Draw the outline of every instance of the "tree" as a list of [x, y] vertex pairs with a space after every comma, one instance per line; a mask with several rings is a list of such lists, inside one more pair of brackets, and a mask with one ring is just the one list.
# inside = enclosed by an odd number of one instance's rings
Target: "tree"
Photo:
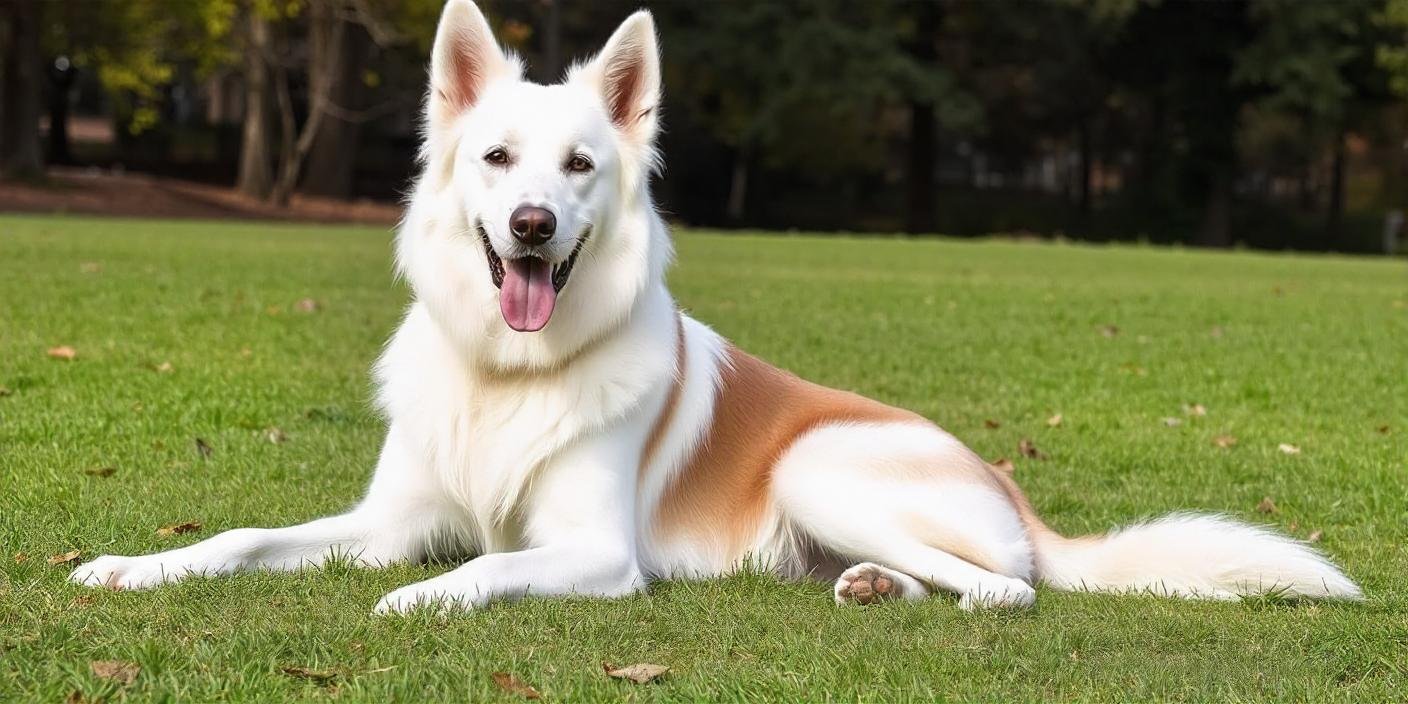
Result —
[[44, 165], [38, 132], [44, 71], [39, 39], [41, 28], [41, 8], [39, 0], [0, 0], [0, 105], [5, 106], [0, 112], [0, 177], [33, 178], [42, 176]]

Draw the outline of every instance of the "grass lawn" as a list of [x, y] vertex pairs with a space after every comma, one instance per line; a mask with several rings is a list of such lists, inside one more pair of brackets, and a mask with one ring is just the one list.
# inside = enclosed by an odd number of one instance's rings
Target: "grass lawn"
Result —
[[[1369, 594], [1358, 604], [1197, 603], [1039, 591], [1037, 607], [1022, 613], [963, 613], [950, 598], [866, 608], [833, 607], [828, 586], [744, 574], [715, 582], [658, 584], [649, 593], [620, 601], [532, 600], [455, 617], [373, 618], [369, 610], [383, 593], [450, 568], [441, 564], [196, 579], [154, 591], [117, 593], [71, 587], [49, 556], [147, 553], [189, 543], [232, 527], [287, 525], [346, 508], [359, 496], [377, 454], [383, 424], [369, 409], [368, 370], [409, 296], [390, 275], [389, 232], [370, 229], [0, 216], [0, 701], [61, 701], [75, 692], [111, 701], [324, 700], [383, 702], [514, 700], [491, 677], [509, 671], [554, 701], [1257, 700], [1403, 700], [1408, 684], [1408, 268], [1400, 261], [980, 241], [912, 241], [681, 233], [673, 286], [683, 305], [752, 352], [810, 378], [918, 410], [990, 457], [1013, 457], [1018, 477], [1050, 524], [1067, 534], [1100, 531], [1131, 519], [1189, 507], [1219, 511], [1318, 541]], [[603, 663], [657, 662], [672, 669], [658, 684], [634, 685], [604, 677]], [[94, 675], [91, 661], [134, 661], [142, 670], [130, 684]], [[162, 537], [158, 527], [199, 521], [194, 532]], [[1045, 459], [1019, 456], [1022, 439], [1031, 439]], [[46, 353], [62, 345], [75, 350], [70, 361]]]

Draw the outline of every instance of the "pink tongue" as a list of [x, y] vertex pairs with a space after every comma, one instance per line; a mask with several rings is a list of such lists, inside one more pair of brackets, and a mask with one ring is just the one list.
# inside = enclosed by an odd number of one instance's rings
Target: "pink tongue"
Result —
[[551, 265], [545, 261], [534, 257], [505, 260], [506, 269], [500, 293], [501, 312], [505, 321], [512, 329], [522, 332], [533, 332], [542, 329], [548, 322], [554, 310], [556, 295], [551, 279]]

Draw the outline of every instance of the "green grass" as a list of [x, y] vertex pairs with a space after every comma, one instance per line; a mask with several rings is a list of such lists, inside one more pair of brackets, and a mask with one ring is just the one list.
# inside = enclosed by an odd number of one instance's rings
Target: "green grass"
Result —
[[[383, 425], [369, 409], [368, 370], [409, 296], [389, 274], [389, 233], [377, 229], [0, 217], [0, 408], [0, 701], [60, 701], [74, 691], [111, 700], [477, 701], [505, 698], [490, 673], [510, 671], [554, 701], [1077, 700], [1401, 700], [1408, 685], [1408, 276], [1401, 261], [1010, 243], [681, 234], [673, 285], [683, 305], [749, 350], [810, 378], [915, 409], [956, 433], [986, 457], [1014, 457], [1020, 480], [1053, 527], [1068, 533], [1094, 532], [1139, 517], [1187, 507], [1220, 511], [1320, 541], [1369, 594], [1360, 604], [1202, 603], [1040, 591], [1036, 608], [1024, 613], [963, 614], [948, 597], [870, 608], [835, 608], [825, 584], [785, 584], [760, 575], [657, 586], [622, 601], [532, 600], [455, 617], [372, 618], [370, 608], [383, 593], [450, 568], [446, 565], [242, 575], [126, 594], [78, 589], [46, 557], [63, 552], [139, 554], [189, 543], [230, 527], [290, 524], [345, 508], [357, 498], [375, 458]], [[600, 662], [657, 662], [673, 669], [663, 682], [639, 687], [605, 678]], [[143, 670], [129, 687], [95, 678], [93, 660], [136, 661]], [[154, 530], [182, 520], [204, 523], [199, 533], [162, 538]], [[285, 666], [330, 671], [328, 683], [290, 677]], [[1041, 462], [1016, 455], [1023, 437], [1049, 456]], [[46, 349], [72, 345], [76, 360], [51, 359]], [[319, 301], [317, 313], [296, 310], [304, 297]], [[1236, 436], [1234, 448], [1214, 447], [1218, 435]], [[286, 432], [286, 443], [268, 441], [271, 426]], [[117, 469], [107, 478], [84, 474], [101, 466]], [[1188, 415], [1184, 404], [1202, 404], [1206, 416]], [[1276, 513], [1255, 509], [1269, 495]], [[202, 458], [197, 436], [214, 450]]]

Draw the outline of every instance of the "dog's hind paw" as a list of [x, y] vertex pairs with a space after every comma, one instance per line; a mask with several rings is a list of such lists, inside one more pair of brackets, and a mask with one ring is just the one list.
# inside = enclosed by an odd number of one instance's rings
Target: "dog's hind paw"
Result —
[[873, 563], [859, 563], [843, 572], [835, 583], [834, 592], [836, 603], [840, 605], [851, 604], [866, 605], [892, 599], [911, 599], [923, 597], [923, 587], [913, 578]]

